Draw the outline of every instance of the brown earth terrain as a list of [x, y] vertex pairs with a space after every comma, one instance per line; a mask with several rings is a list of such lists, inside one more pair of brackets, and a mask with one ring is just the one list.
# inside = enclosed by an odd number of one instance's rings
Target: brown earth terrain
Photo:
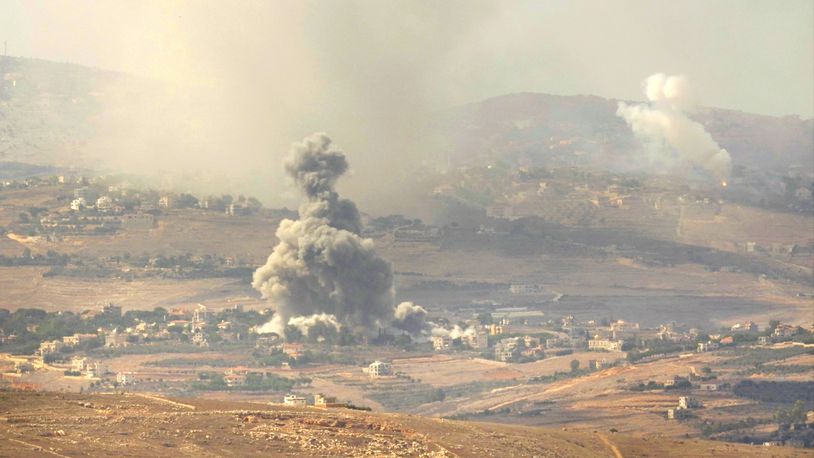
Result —
[[89, 396], [73, 394], [0, 392], [0, 456], [58, 456], [62, 457], [93, 456], [393, 456], [460, 457], [533, 456], [543, 457], [722, 456], [756, 457], [761, 456], [807, 456], [804, 451], [778, 447], [768, 448], [699, 440], [648, 439], [635, 436], [594, 431], [588, 432], [434, 419], [392, 414], [375, 414], [345, 410], [322, 410], [243, 402], [231, 402], [194, 399], [168, 399], [147, 395], [101, 394]]

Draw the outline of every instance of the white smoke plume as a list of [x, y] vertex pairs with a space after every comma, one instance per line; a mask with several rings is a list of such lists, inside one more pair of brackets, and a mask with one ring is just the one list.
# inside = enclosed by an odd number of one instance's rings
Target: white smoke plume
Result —
[[402, 302], [396, 307], [394, 315], [393, 326], [398, 329], [409, 333], [415, 335], [419, 334], [427, 328], [426, 318], [428, 313], [423, 307], [412, 302]]
[[617, 115], [625, 120], [635, 134], [649, 150], [651, 163], [673, 167], [688, 163], [705, 170], [718, 180], [725, 182], [728, 178], [731, 170], [731, 158], [728, 152], [719, 146], [702, 125], [690, 119], [685, 113], [693, 105], [688, 92], [688, 86], [685, 76], [669, 76], [659, 73], [650, 76], [643, 83], [643, 90], [649, 101], [648, 104], [629, 105], [623, 102], [618, 103]]
[[464, 329], [458, 325], [454, 325], [452, 329], [448, 329], [438, 326], [433, 327], [431, 334], [434, 336], [447, 336], [453, 339], [461, 338], [466, 337], [473, 337], [477, 334], [477, 330], [474, 326], [470, 326]]
[[[279, 242], [264, 265], [255, 271], [252, 286], [271, 302], [277, 312], [268, 326], [282, 336], [284, 324], [290, 324], [295, 317], [331, 315], [336, 323], [346, 326], [354, 332], [375, 333], [378, 327], [388, 327], [394, 316], [394, 299], [393, 276], [390, 264], [375, 253], [373, 240], [360, 237], [362, 225], [357, 208], [352, 201], [340, 198], [333, 188], [337, 180], [349, 168], [344, 153], [335, 147], [328, 136], [322, 133], [317, 133], [294, 145], [284, 165], [286, 171], [303, 191], [308, 200], [299, 208], [300, 219], [295, 221], [286, 219], [281, 222], [276, 233]], [[294, 319], [294, 324], [307, 321]]]
[[341, 326], [337, 318], [333, 315], [323, 313], [306, 316], [299, 316], [293, 317], [288, 321], [288, 325], [297, 328], [303, 335], [308, 336], [313, 327], [313, 329], [322, 328], [334, 331], [339, 332]]

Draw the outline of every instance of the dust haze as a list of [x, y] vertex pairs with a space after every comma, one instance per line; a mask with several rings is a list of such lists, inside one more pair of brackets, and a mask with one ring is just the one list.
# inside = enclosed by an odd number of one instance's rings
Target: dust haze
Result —
[[[811, 3], [803, 2], [778, 12], [767, 2], [754, 3], [733, 18], [731, 4], [688, 2], [666, 8], [658, 2], [599, 3], [595, 2], [368, 2], [234, 2], [227, 8], [216, 2], [72, 3], [70, 8], [57, 2], [34, 3], [10, 1], [1, 29], [8, 29], [9, 53], [71, 61], [124, 73], [113, 83], [97, 89], [100, 110], [94, 121], [95, 135], [80, 156], [65, 157], [63, 163], [147, 176], [164, 187], [199, 192], [247, 192], [272, 205], [296, 205], [297, 196], [290, 191], [278, 165], [292, 140], [316, 131], [328, 131], [353, 153], [351, 173], [342, 188], [369, 210], [398, 212], [408, 199], [410, 174], [423, 165], [443, 165], [451, 139], [429, 127], [434, 111], [504, 93], [534, 91], [562, 94], [592, 93], [623, 99], [641, 99], [638, 82], [652, 72], [685, 73], [693, 82], [701, 105], [737, 108], [772, 114], [812, 115]], [[783, 86], [782, 93], [760, 89]], [[785, 31], [781, 37], [773, 32], [777, 26]], [[718, 55], [714, 63], [703, 56]]]

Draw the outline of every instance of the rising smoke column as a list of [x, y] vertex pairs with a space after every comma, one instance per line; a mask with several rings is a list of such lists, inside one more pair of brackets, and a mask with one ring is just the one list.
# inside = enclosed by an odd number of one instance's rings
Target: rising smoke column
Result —
[[390, 264], [375, 253], [373, 240], [360, 237], [362, 226], [358, 210], [352, 201], [340, 198], [334, 189], [337, 179], [349, 169], [344, 153], [335, 147], [328, 136], [319, 132], [293, 145], [284, 165], [286, 170], [308, 199], [299, 209], [300, 219], [295, 221], [283, 219], [276, 232], [279, 242], [264, 265], [255, 271], [252, 286], [273, 303], [276, 311], [274, 318], [262, 328], [282, 334], [285, 325], [290, 324], [301, 328], [315, 322], [338, 322], [356, 332], [375, 333], [377, 328], [389, 325], [394, 316], [394, 299], [393, 276]]
[[643, 89], [649, 101], [649, 104], [629, 105], [623, 102], [618, 103], [617, 115], [625, 120], [639, 140], [650, 148], [651, 161], [671, 164], [677, 161], [690, 163], [705, 170], [719, 180], [725, 183], [731, 170], [731, 158], [728, 152], [719, 146], [701, 124], [690, 119], [684, 112], [692, 106], [688, 97], [686, 77], [681, 76], [669, 76], [660, 73], [649, 76], [643, 83]]

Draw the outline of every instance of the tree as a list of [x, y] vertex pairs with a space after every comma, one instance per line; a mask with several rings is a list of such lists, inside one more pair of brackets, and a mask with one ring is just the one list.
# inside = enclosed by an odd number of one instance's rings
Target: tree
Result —
[[767, 332], [769, 332], [770, 333], [780, 325], [780, 321], [778, 320], [770, 320], [768, 325]]
[[178, 208], [193, 208], [197, 206], [199, 202], [195, 196], [185, 193], [181, 193], [176, 200], [175, 205]]
[[287, 342], [300, 342], [304, 337], [302, 332], [296, 327], [291, 325], [287, 325], [284, 330], [284, 337]]
[[483, 312], [479, 314], [478, 314], [477, 318], [479, 322], [483, 325], [489, 325], [493, 323], [493, 318], [490, 312]]
[[573, 359], [570, 363], [571, 372], [575, 372], [579, 370], [580, 364], [579, 360], [575, 359]]

